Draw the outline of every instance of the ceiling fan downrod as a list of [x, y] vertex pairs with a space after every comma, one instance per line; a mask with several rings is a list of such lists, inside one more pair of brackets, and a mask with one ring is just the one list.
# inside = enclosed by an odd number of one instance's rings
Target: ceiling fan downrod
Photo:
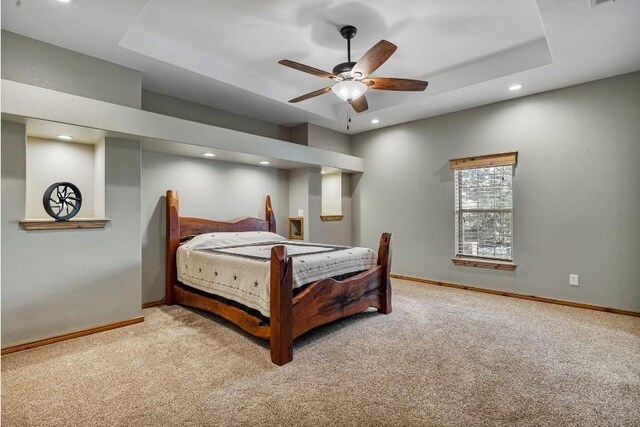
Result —
[[355, 66], [355, 62], [351, 62], [351, 48], [350, 41], [354, 38], [357, 33], [357, 27], [350, 25], [342, 26], [339, 31], [343, 38], [347, 40], [347, 51], [348, 61], [337, 65], [333, 70], [334, 75], [338, 75], [350, 72], [353, 67]]
[[346, 26], [341, 27], [339, 31], [343, 38], [347, 39], [347, 44], [348, 62], [351, 62], [351, 49], [350, 42], [352, 38], [354, 38], [357, 33], [357, 28], [354, 26], [350, 25], [346, 25]]

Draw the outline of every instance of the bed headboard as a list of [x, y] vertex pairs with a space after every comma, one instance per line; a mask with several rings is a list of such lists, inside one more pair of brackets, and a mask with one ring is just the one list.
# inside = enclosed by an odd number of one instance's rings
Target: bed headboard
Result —
[[[171, 235], [179, 235], [179, 239], [182, 240], [188, 237], [211, 232], [255, 231], [265, 231], [276, 232], [276, 227], [275, 218], [271, 204], [270, 196], [266, 195], [265, 212], [265, 220], [261, 219], [249, 217], [234, 221], [222, 221], [190, 217], [183, 217], [179, 216], [179, 203], [177, 190], [168, 190], [166, 198], [167, 216], [167, 232], [171, 231]], [[172, 227], [168, 228], [171, 223]]]
[[233, 221], [223, 221], [179, 216], [179, 203], [177, 190], [168, 190], [166, 196], [166, 303], [170, 305], [173, 301], [173, 287], [177, 285], [176, 252], [182, 240], [188, 237], [200, 234], [215, 232], [254, 231], [265, 231], [276, 232], [275, 216], [272, 209], [270, 196], [266, 195], [265, 210], [265, 220], [251, 217]]

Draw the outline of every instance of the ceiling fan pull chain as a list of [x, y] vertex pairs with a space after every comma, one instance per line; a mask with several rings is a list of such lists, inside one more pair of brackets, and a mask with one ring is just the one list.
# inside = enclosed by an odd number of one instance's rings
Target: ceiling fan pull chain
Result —
[[351, 116], [351, 111], [350, 106], [351, 106], [350, 102], [347, 102], [347, 130], [350, 130]]

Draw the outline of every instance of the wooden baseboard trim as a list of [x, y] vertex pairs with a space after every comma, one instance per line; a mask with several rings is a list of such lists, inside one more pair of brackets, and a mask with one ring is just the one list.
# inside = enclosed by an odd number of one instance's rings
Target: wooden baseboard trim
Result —
[[603, 306], [589, 304], [570, 301], [558, 299], [497, 290], [447, 282], [437, 281], [416, 277], [397, 274], [390, 274], [391, 278], [417, 282], [433, 285], [442, 286], [491, 294], [554, 304], [578, 308], [612, 313], [636, 317], [640, 317], [640, 312]]
[[150, 308], [159, 306], [165, 304], [165, 300], [163, 297], [163, 299], [155, 301], [152, 301], [142, 304], [142, 309]]
[[82, 330], [64, 334], [48, 338], [38, 340], [21, 344], [14, 345], [2, 348], [0, 353], [3, 355], [43, 346], [80, 337], [89, 335], [114, 329], [139, 323], [144, 322], [144, 315], [121, 321], [102, 325]]

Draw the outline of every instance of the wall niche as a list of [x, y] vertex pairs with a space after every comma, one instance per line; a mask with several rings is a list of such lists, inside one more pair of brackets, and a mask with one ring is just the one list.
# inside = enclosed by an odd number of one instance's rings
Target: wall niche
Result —
[[322, 178], [321, 195], [322, 193], [321, 204], [321, 221], [338, 221], [343, 219], [342, 204], [342, 175], [341, 171], [336, 173], [323, 173]]
[[[20, 222], [26, 230], [37, 229], [103, 228], [105, 224], [105, 143], [103, 138], [95, 142], [68, 141], [27, 136], [26, 141], [26, 193], [25, 220]], [[43, 205], [43, 194], [50, 185], [57, 182], [69, 182], [75, 184], [82, 194], [82, 203], [79, 211], [76, 216], [69, 221], [56, 222], [46, 212]]]

